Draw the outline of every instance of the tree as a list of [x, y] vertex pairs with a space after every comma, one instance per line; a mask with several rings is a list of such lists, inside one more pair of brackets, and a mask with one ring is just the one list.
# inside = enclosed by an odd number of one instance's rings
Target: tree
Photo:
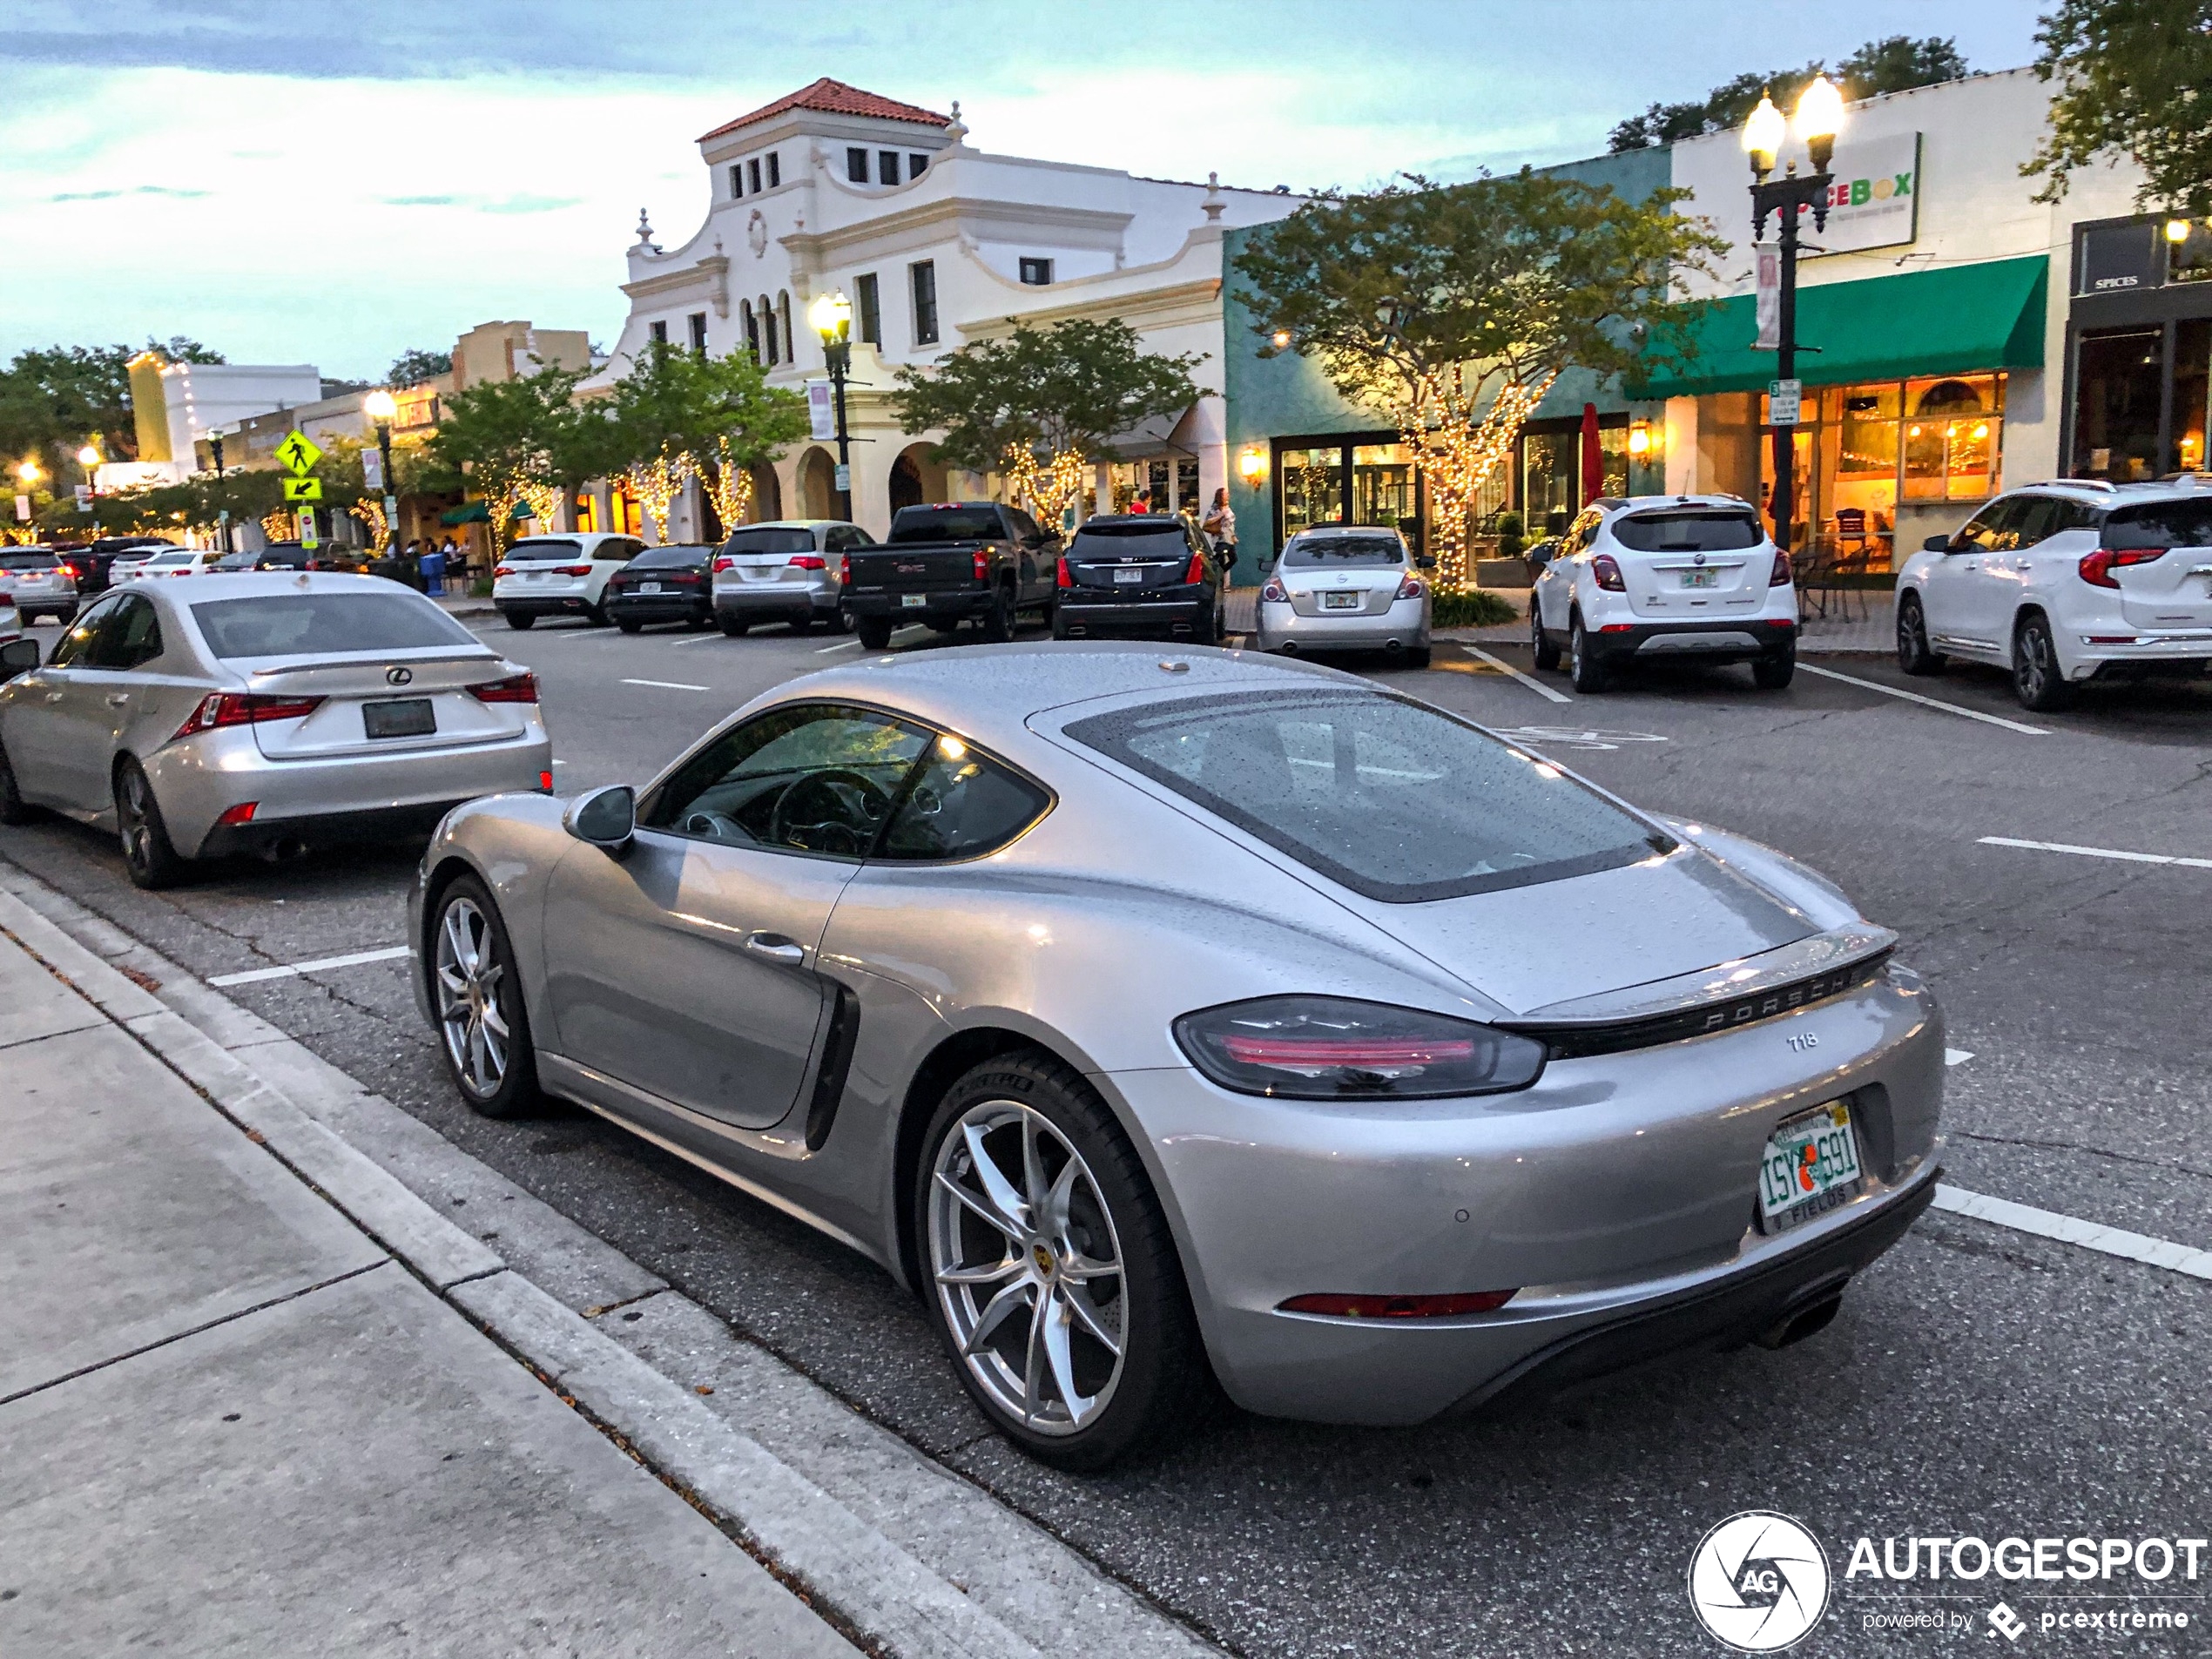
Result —
[[[1615, 153], [1670, 143], [1742, 125], [1764, 96], [1771, 95], [1781, 108], [1789, 109], [1805, 85], [1828, 70], [1824, 60], [1815, 59], [1800, 69], [1745, 73], [1711, 89], [1703, 99], [1650, 105], [1645, 112], [1618, 124], [1610, 135], [1608, 149]], [[1970, 71], [1953, 38], [1897, 36], [1864, 44], [1835, 69], [1845, 98], [1855, 100], [1962, 78]]]
[[[105, 347], [55, 347], [21, 350], [0, 375], [0, 453], [15, 458], [37, 457], [57, 475], [73, 468], [75, 453], [91, 440], [108, 459], [136, 459], [137, 448], [127, 366], [140, 348], [117, 344]], [[196, 341], [179, 335], [164, 343], [149, 338], [145, 346], [171, 361], [222, 363], [225, 358]]]
[[2043, 51], [2033, 66], [2040, 79], [2057, 83], [2043, 144], [2021, 172], [2047, 180], [2035, 199], [2054, 202], [2064, 196], [2070, 175], [2101, 156], [2132, 155], [2146, 175], [2135, 198], [2138, 207], [2188, 217], [2212, 216], [2212, 0], [2061, 0], [2054, 11], [2040, 19], [2037, 39]]
[[934, 450], [939, 460], [975, 472], [1002, 470], [1017, 493], [1028, 495], [1046, 519], [1055, 521], [1080, 493], [1085, 462], [1120, 458], [1110, 440], [1151, 417], [1184, 409], [1201, 395], [1190, 374], [1200, 356], [1147, 354], [1136, 331], [1122, 320], [1070, 319], [1041, 330], [1018, 324], [1006, 339], [974, 342], [945, 356], [929, 369], [900, 368], [892, 406], [909, 434], [941, 428], [948, 435]]
[[1324, 194], [1252, 239], [1235, 260], [1258, 333], [1291, 341], [1261, 347], [1263, 358], [1287, 349], [1314, 359], [1345, 397], [1383, 412], [1399, 429], [1430, 491], [1439, 528], [1437, 551], [1447, 586], [1462, 583], [1467, 516], [1478, 489], [1508, 451], [1521, 425], [1561, 371], [1573, 364], [1606, 376], [1687, 357], [1696, 306], [1682, 298], [1688, 273], [1712, 273], [1712, 259], [1727, 247], [1708, 222], [1671, 211], [1689, 192], [1664, 188], [1632, 205], [1607, 188], [1522, 171], [1445, 187], [1416, 177], [1366, 195]]
[[489, 502], [495, 548], [502, 543], [516, 504], [527, 502], [535, 517], [551, 518], [568, 474], [595, 434], [584, 427], [572, 400], [583, 372], [543, 368], [533, 374], [474, 386], [446, 401], [439, 428], [428, 444], [426, 457], [435, 473], [462, 479]]
[[451, 353], [409, 347], [396, 358], [388, 372], [387, 383], [395, 388], [412, 387], [452, 371], [453, 365]]
[[750, 506], [752, 466], [772, 462], [809, 428], [806, 404], [796, 393], [767, 385], [764, 371], [748, 353], [718, 357], [654, 341], [634, 361], [631, 371], [615, 387], [596, 438], [604, 448], [599, 473], [624, 472], [632, 493], [654, 518], [657, 534], [665, 537], [667, 510], [687, 481], [700, 478], [725, 526], [740, 521]]

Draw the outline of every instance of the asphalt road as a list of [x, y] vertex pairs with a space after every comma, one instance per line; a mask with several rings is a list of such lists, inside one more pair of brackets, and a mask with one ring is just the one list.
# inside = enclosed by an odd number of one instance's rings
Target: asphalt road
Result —
[[[1839, 1602], [1800, 1653], [1986, 1651], [1983, 1615], [2001, 1595], [2024, 1615], [2119, 1604], [2053, 1597], [2146, 1588], [2188, 1599], [2127, 1604], [2190, 1611], [2189, 1630], [2101, 1638], [2131, 1652], [2203, 1651], [2212, 1561], [2197, 1583], [1878, 1583], [1842, 1578], [1851, 1539], [1870, 1536], [2199, 1536], [2212, 1533], [2212, 1286], [2158, 1269], [1934, 1211], [1853, 1288], [1835, 1325], [1794, 1349], [1689, 1359], [1513, 1419], [1384, 1433], [1231, 1418], [1163, 1461], [1105, 1478], [1064, 1477], [1027, 1463], [982, 1427], [907, 1295], [871, 1266], [775, 1212], [579, 1110], [507, 1125], [478, 1120], [458, 1104], [395, 962], [242, 985], [230, 994], [598, 1233], [880, 1420], [1001, 1495], [1221, 1642], [1247, 1656], [1717, 1653], [1689, 1615], [1683, 1572], [1699, 1536], [1735, 1511], [1772, 1508], [1804, 1520], [1829, 1548]], [[1590, 698], [1535, 675], [1518, 644], [1483, 644], [1494, 661], [1440, 647], [1434, 669], [1379, 677], [1533, 744], [1642, 806], [1722, 824], [1790, 850], [1844, 885], [1939, 988], [1949, 1022], [1948, 1178], [1964, 1188], [2202, 1248], [2212, 1247], [2212, 1099], [2202, 1040], [2212, 1020], [2206, 955], [2212, 870], [1990, 844], [1983, 837], [2212, 858], [2212, 685], [2099, 691], [2065, 716], [2023, 716], [1996, 675], [1973, 670], [1909, 683], [1878, 657], [1815, 658], [1787, 692], [1756, 692], [1745, 671], [1680, 669]], [[136, 893], [106, 838], [52, 822], [0, 833], [1, 853], [205, 977], [396, 945], [413, 849], [220, 867], [172, 894]], [[617, 633], [559, 625], [511, 634], [493, 619], [480, 631], [540, 675], [563, 791], [647, 776], [749, 695], [859, 651], [828, 636]], [[1954, 1609], [1968, 1627], [1950, 1632], [1870, 1630], [1867, 1614]], [[896, 648], [953, 650], [916, 628]], [[2091, 1640], [2038, 1632], [2023, 1647]]]

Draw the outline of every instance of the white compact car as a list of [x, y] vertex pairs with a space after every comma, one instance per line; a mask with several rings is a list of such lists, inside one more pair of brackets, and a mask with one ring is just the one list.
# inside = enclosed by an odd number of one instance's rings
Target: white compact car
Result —
[[1600, 498], [1578, 516], [1537, 578], [1530, 607], [1531, 638], [1538, 669], [1554, 670], [1566, 653], [1575, 689], [1588, 694], [1608, 689], [1616, 671], [1628, 664], [1689, 658], [1750, 664], [1757, 685], [1771, 691], [1787, 687], [1794, 676], [1799, 606], [1788, 558], [1774, 546], [1753, 507], [1732, 495]]
[[2212, 475], [2198, 475], [2157, 483], [2120, 485], [2074, 479], [2001, 496], [1952, 536], [1932, 537], [1899, 572], [1894, 613], [1899, 664], [1908, 675], [1935, 674], [1950, 656], [2006, 668], [2022, 705], [2040, 712], [2065, 707], [2078, 686], [2091, 680], [2212, 673]]
[[1434, 562], [1411, 556], [1401, 535], [1394, 527], [1328, 526], [1300, 530], [1288, 540], [1274, 571], [1263, 585], [1257, 606], [1254, 644], [1258, 650], [1291, 655], [1326, 651], [1379, 650], [1408, 666], [1426, 667], [1431, 657], [1432, 598], [1429, 583], [1416, 570]]
[[118, 557], [111, 571], [111, 587], [125, 580], [195, 576], [212, 570], [224, 556], [219, 549], [155, 550], [152, 556], [135, 563]]
[[644, 549], [637, 537], [608, 533], [577, 533], [523, 537], [511, 544], [495, 568], [492, 600], [511, 628], [528, 629], [542, 616], [578, 616], [598, 626], [610, 620], [602, 605], [605, 589], [612, 574]]

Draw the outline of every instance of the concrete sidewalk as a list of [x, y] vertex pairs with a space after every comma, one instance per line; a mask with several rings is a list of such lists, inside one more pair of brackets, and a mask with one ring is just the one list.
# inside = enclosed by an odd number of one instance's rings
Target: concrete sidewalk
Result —
[[141, 1647], [174, 1652], [849, 1656], [857, 1651], [703, 1514], [614, 1444], [260, 1143], [13, 937], [0, 934], [0, 1654], [92, 1656]]

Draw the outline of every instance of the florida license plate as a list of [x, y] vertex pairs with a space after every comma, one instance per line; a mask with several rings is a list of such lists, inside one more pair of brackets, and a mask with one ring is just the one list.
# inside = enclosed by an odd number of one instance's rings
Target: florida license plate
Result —
[[1361, 597], [1358, 592], [1326, 592], [1322, 597], [1324, 608], [1331, 610], [1354, 610], [1359, 607]]
[[637, 591], [642, 595], [658, 595], [662, 590], [662, 585], [656, 582], [645, 582], [639, 584]]
[[1703, 570], [1682, 572], [1681, 587], [1687, 589], [1710, 589], [1716, 586], [1719, 574], [1716, 570]]
[[1782, 1231], [1841, 1206], [1857, 1195], [1863, 1184], [1863, 1174], [1848, 1106], [1838, 1100], [1785, 1121], [1770, 1135], [1761, 1166], [1758, 1184], [1761, 1231], [1770, 1233]]
[[374, 739], [433, 734], [436, 729], [434, 704], [427, 698], [364, 703], [362, 709], [366, 737]]

